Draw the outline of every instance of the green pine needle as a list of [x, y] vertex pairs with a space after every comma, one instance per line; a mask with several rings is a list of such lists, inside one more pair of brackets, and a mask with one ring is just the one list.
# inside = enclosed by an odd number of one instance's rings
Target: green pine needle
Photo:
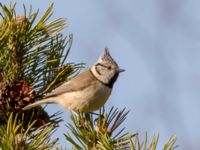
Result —
[[[1, 48], [0, 57], [0, 65], [4, 67], [2, 68], [3, 74], [3, 82], [5, 86], [13, 81], [24, 80], [33, 86], [39, 95], [41, 96], [49, 92], [63, 82], [67, 80], [70, 76], [81, 68], [82, 68], [82, 64], [77, 64], [71, 63], [65, 64], [68, 55], [72, 44], [72, 35], [64, 37], [60, 31], [64, 29], [66, 24], [66, 18], [60, 18], [53, 21], [49, 22], [48, 21], [53, 14], [53, 3], [50, 5], [44, 14], [40, 19], [37, 19], [39, 11], [33, 12], [31, 6], [28, 14], [25, 5], [24, 8], [24, 14], [21, 16], [16, 15], [15, 8], [16, 4], [12, 5], [8, 8], [0, 3], [0, 9], [2, 9], [0, 27], [0, 50]], [[36, 19], [38, 21], [36, 24]]]
[[[80, 113], [77, 115], [71, 114], [71, 119], [73, 124], [67, 124], [67, 127], [72, 134], [67, 133], [65, 136], [66, 140], [71, 143], [74, 148], [78, 150], [84, 149], [89, 150], [89, 149], [100, 150], [137, 150], [156, 150], [158, 145], [159, 135], [154, 135], [150, 143], [148, 143], [147, 138], [147, 134], [145, 134], [144, 141], [140, 141], [138, 133], [133, 134], [127, 133], [123, 133], [124, 128], [117, 130], [125, 120], [127, 115], [129, 111], [125, 111], [125, 108], [121, 110], [121, 111], [113, 107], [106, 113], [104, 108], [100, 110], [98, 114], [92, 113]], [[172, 136], [165, 144], [163, 150], [174, 150], [177, 146], [175, 145], [176, 141], [176, 137]]]
[[55, 126], [56, 125], [52, 124], [48, 126], [45, 125], [38, 128], [32, 132], [30, 132], [31, 128], [34, 126], [35, 122], [36, 121], [32, 122], [29, 123], [29, 127], [26, 129], [24, 129], [23, 125], [23, 121], [25, 120], [19, 120], [19, 118], [16, 114], [15, 116], [15, 118], [13, 114], [11, 114], [6, 125], [0, 125], [0, 149], [5, 150], [12, 150], [10, 149], [17, 150], [36, 150], [34, 149], [41, 150], [51, 150], [56, 144], [58, 140], [59, 139], [54, 139], [50, 140], [49, 136], [50, 137], [53, 133], [55, 130]]

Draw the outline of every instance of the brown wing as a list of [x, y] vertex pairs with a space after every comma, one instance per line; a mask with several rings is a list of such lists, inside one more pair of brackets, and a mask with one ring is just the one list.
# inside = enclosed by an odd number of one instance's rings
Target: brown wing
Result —
[[93, 76], [89, 70], [86, 70], [70, 80], [61, 85], [55, 89], [48, 95], [47, 96], [47, 97], [51, 97], [63, 94], [64, 93], [75, 91], [81, 90], [88, 86], [90, 85], [88, 84], [93, 84], [91, 83], [97, 81], [97, 79]]

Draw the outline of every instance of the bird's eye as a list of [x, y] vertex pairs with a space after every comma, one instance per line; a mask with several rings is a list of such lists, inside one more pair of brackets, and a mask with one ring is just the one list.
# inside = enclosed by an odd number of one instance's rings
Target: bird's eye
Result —
[[111, 66], [108, 66], [108, 70], [111, 70]]

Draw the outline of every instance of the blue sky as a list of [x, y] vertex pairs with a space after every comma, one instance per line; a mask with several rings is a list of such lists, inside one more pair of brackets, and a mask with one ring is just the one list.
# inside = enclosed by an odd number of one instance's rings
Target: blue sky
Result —
[[[102, 53], [105, 47], [109, 48], [110, 52], [122, 68], [126, 69], [125, 73], [121, 74], [114, 88], [112, 95], [106, 105], [108, 109], [113, 105], [121, 109], [125, 107], [131, 111], [127, 119], [123, 125], [126, 126], [126, 130], [134, 133], [137, 129], [141, 135], [148, 131], [149, 137], [156, 133], [160, 133], [160, 140], [159, 148], [172, 134], [176, 134], [178, 138], [179, 149], [190, 149], [195, 150], [199, 149], [200, 129], [199, 131], [200, 121], [199, 117], [200, 111], [199, 107], [200, 91], [200, 27], [200, 15], [199, 2], [194, 0], [189, 1], [183, 0], [122, 0], [103, 0], [99, 1], [95, 0], [65, 0], [67, 1], [56, 0], [55, 2], [53, 19], [63, 17], [68, 19], [68, 27], [62, 32], [65, 34], [73, 33], [73, 45], [68, 60], [70, 62], [85, 62], [88, 67], [93, 64]], [[43, 1], [35, 0], [17, 0], [17, 11], [22, 14], [23, 2], [27, 7], [32, 5], [35, 10], [40, 9], [40, 15], [44, 12], [48, 6], [53, 1], [47, 0]], [[47, 106], [47, 112], [52, 113], [62, 108], [55, 105]], [[55, 135], [60, 137], [63, 131], [67, 131], [63, 123]], [[69, 121], [69, 113], [66, 109], [63, 116], [65, 121]], [[1, 0], [4, 5], [10, 1]], [[64, 146], [64, 141], [61, 136], [61, 142]]]

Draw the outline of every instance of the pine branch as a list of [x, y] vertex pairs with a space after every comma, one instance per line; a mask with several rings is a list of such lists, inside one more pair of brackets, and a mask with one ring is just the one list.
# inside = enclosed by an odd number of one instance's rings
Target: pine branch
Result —
[[[11, 82], [23, 79], [33, 86], [39, 94], [44, 94], [51, 91], [52, 89], [56, 87], [56, 84], [59, 84], [67, 79], [67, 77], [77, 71], [83, 64], [73, 64], [75, 63], [64, 64], [69, 53], [71, 47], [72, 41], [72, 35], [65, 37], [59, 32], [65, 27], [66, 21], [63, 17], [56, 20], [47, 23], [48, 19], [52, 16], [53, 12], [52, 13], [53, 4], [51, 4], [43, 16], [39, 19], [38, 23], [34, 23], [38, 15], [39, 10], [35, 13], [33, 13], [31, 8], [28, 14], [24, 5], [24, 15], [22, 16], [16, 15], [15, 10], [15, 4], [12, 8], [8, 8], [0, 4], [1, 9], [3, 10], [1, 26], [0, 27], [0, 35], [2, 35], [4, 41], [1, 49], [0, 60], [2, 61], [3, 71], [3, 81], [5, 85], [9, 84]], [[54, 82], [52, 87], [46, 87], [52, 82]], [[67, 48], [67, 51], [64, 49]], [[65, 72], [65, 76], [63, 75]]]
[[[112, 107], [109, 113], [105, 113], [105, 111], [100, 110], [99, 114], [87, 114], [89, 113], [83, 114], [81, 113], [77, 116], [72, 114], [71, 117], [73, 124], [74, 125], [70, 124], [67, 125], [68, 129], [72, 132], [73, 136], [69, 135], [70, 134], [65, 134], [66, 139], [77, 149], [84, 149], [82, 148], [88, 149], [92, 148], [93, 149], [100, 149], [103, 147], [106, 149], [111, 149], [124, 147], [124, 143], [126, 143], [129, 139], [129, 135], [127, 139], [126, 136], [127, 138], [128, 133], [122, 134], [123, 129], [120, 130], [113, 136], [114, 133], [123, 122], [125, 119], [128, 113], [128, 111], [125, 112], [125, 108], [121, 111]], [[75, 137], [79, 142], [78, 144], [77, 141], [72, 138]]]
[[55, 124], [52, 124], [48, 126], [45, 125], [38, 128], [32, 132], [30, 132], [36, 121], [33, 122], [29, 121], [29, 127], [26, 129], [24, 129], [23, 122], [25, 120], [21, 120], [16, 114], [15, 116], [15, 118], [13, 114], [11, 114], [6, 125], [0, 125], [0, 149], [5, 150], [9, 150], [13, 149], [20, 150], [31, 150], [35, 149], [40, 150], [51, 150], [56, 144], [58, 140], [59, 139], [56, 139], [50, 140], [50, 136], [52, 135], [55, 130]]
[[[65, 136], [66, 140], [72, 144], [73, 148], [73, 149], [82, 150], [82, 149], [91, 150], [127, 150], [131, 149], [132, 150], [156, 150], [158, 142], [159, 136], [157, 135], [153, 136], [153, 137], [149, 145], [148, 144], [147, 137], [147, 133], [145, 136], [144, 141], [140, 141], [138, 133], [133, 134], [127, 133], [123, 133], [124, 129], [123, 127], [121, 130], [117, 130], [123, 122], [124, 122], [129, 111], [125, 111], [125, 107], [123, 110], [119, 111], [118, 109], [114, 109], [114, 107], [113, 106], [107, 114], [104, 109], [100, 109], [99, 113], [97, 114], [91, 113], [81, 114], [75, 115], [71, 114], [71, 119], [73, 124], [67, 124], [67, 128], [70, 130], [71, 134], [65, 134]], [[175, 144], [176, 140], [176, 136], [172, 136], [164, 146], [163, 150], [173, 150], [177, 147]]]
[[0, 34], [0, 84], [2, 85], [0, 88], [0, 124], [5, 126], [11, 113], [14, 112], [13, 116], [17, 115], [24, 120], [23, 125], [25, 129], [29, 128], [30, 124], [28, 124], [29, 121], [34, 122], [36, 119], [36, 123], [31, 127], [31, 131], [33, 131], [39, 127], [45, 125], [57, 124], [62, 120], [60, 117], [60, 112], [50, 116], [46, 113], [42, 107], [37, 108], [23, 112], [21, 109], [25, 106], [41, 98], [47, 93], [65, 81], [69, 79], [69, 77], [78, 71], [84, 64], [66, 63], [67, 57], [71, 48], [72, 42], [72, 35], [66, 36], [59, 32], [66, 26], [66, 19], [60, 18], [50, 22], [48, 20], [53, 14], [53, 2], [48, 8], [42, 17], [38, 18], [39, 11], [33, 12], [31, 6], [29, 11], [29, 13], [24, 5], [24, 14], [20, 17], [15, 11], [16, 3], [9, 7], [5, 6], [0, 3], [0, 7], [1, 11]]

